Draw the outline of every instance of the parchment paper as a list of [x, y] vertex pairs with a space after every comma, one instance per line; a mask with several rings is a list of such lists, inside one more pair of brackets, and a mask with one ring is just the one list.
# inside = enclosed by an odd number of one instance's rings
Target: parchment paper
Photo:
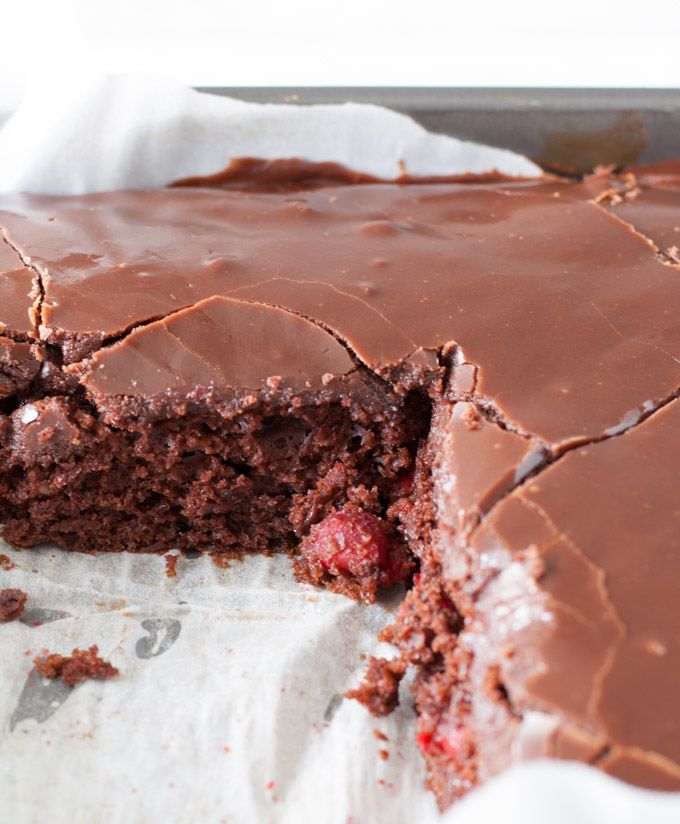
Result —
[[[404, 594], [394, 590], [370, 607], [294, 582], [287, 558], [250, 558], [221, 570], [208, 557], [178, 558], [176, 578], [168, 578], [160, 556], [66, 554], [50, 547], [14, 552], [0, 541], [0, 549], [15, 566], [0, 570], [0, 587], [19, 587], [30, 595], [24, 620], [0, 626], [0, 821], [76, 823], [100, 822], [250, 822], [356, 824], [440, 821], [433, 799], [423, 788], [424, 769], [414, 741], [415, 719], [406, 687], [400, 709], [387, 719], [375, 720], [357, 703], [341, 699], [340, 693], [359, 682], [366, 654], [390, 653], [375, 640]], [[352, 105], [309, 108], [252, 105], [206, 96], [155, 78], [92, 78], [68, 87], [41, 87], [0, 132], [0, 191], [69, 192], [163, 184], [178, 177], [219, 171], [232, 156], [295, 156], [334, 161], [384, 176], [398, 175], [400, 159], [413, 174], [492, 170], [528, 175], [537, 168], [514, 154], [428, 134], [406, 117], [374, 107]], [[581, 765], [535, 762], [507, 773], [449, 811], [444, 821], [464, 824], [601, 823], [605, 821], [657, 824], [680, 821], [680, 798], [633, 790]], [[71, 687], [37, 677], [31, 661], [45, 649], [64, 653], [93, 644], [121, 670], [117, 679]]]

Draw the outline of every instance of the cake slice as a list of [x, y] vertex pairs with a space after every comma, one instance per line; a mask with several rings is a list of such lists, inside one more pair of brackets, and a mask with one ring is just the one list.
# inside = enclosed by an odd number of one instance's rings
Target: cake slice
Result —
[[[680, 640], [674, 620], [676, 593], [674, 570], [678, 561], [677, 496], [680, 403], [674, 395], [638, 424], [614, 435], [539, 460], [530, 442], [494, 423], [467, 402], [443, 403], [433, 423], [430, 447], [434, 453], [433, 484], [438, 516], [417, 580], [386, 636], [401, 650], [400, 675], [409, 663], [418, 668], [414, 691], [419, 714], [418, 739], [430, 769], [430, 783], [443, 807], [520, 759], [551, 757], [582, 760], [631, 783], [657, 789], [679, 789], [680, 734], [674, 710], [673, 674], [679, 666]], [[363, 698], [379, 705], [374, 693], [385, 695], [384, 670], [395, 671], [395, 661], [374, 663]]]
[[[69, 550], [122, 551], [290, 552], [299, 578], [371, 602], [381, 587], [402, 581], [410, 587], [396, 623], [387, 634], [400, 652], [392, 661], [373, 661], [358, 697], [378, 712], [393, 708], [405, 668], [414, 667], [420, 743], [430, 766], [430, 780], [442, 806], [518, 759], [544, 754], [585, 760], [640, 786], [680, 788], [678, 735], [667, 718], [670, 689], [680, 670], [677, 612], [669, 589], [679, 562], [673, 484], [677, 463], [676, 397], [680, 388], [680, 277], [639, 221], [621, 219], [609, 191], [631, 190], [626, 182], [604, 176], [582, 183], [545, 180], [342, 185], [237, 189], [191, 187], [58, 198], [19, 196], [0, 198], [1, 249], [0, 302], [0, 517], [6, 539], [18, 547], [52, 541]], [[632, 701], [644, 669], [646, 701]]]

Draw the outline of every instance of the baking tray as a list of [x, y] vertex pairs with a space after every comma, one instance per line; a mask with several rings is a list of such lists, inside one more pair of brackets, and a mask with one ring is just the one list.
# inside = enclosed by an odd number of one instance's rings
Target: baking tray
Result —
[[431, 131], [508, 148], [529, 156], [544, 167], [564, 171], [585, 172], [600, 164], [630, 165], [680, 157], [680, 89], [541, 89], [361, 87], [296, 88], [264, 87], [203, 87], [201, 91], [230, 96], [247, 101], [302, 104], [355, 102], [379, 104], [409, 115]]

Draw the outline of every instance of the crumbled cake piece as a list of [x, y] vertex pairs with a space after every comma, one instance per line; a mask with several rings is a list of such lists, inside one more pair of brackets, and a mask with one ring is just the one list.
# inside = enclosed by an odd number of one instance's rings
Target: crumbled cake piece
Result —
[[0, 622], [9, 622], [21, 618], [23, 614], [25, 605], [28, 599], [27, 594], [20, 589], [12, 588], [5, 588], [0, 591]]
[[388, 715], [399, 705], [399, 686], [406, 669], [406, 663], [400, 658], [388, 660], [371, 656], [363, 679], [358, 688], [347, 691], [344, 696], [351, 699], [355, 699], [365, 706], [373, 715], [378, 717]]
[[164, 556], [165, 571], [166, 577], [171, 578], [175, 578], [177, 575], [177, 571], [176, 569], [179, 558], [179, 555], [175, 554], [168, 554]]
[[54, 653], [50, 653], [34, 659], [36, 670], [42, 677], [50, 679], [60, 678], [67, 686], [75, 686], [88, 679], [105, 680], [115, 677], [119, 674], [119, 670], [106, 661], [99, 657], [99, 650], [97, 645], [92, 645], [89, 649], [83, 650], [75, 648], [69, 657]]

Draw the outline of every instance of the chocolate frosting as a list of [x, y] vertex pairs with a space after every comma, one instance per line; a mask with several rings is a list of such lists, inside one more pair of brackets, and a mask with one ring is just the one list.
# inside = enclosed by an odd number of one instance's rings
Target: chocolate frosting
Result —
[[[568, 742], [576, 739], [573, 726], [597, 755], [598, 764], [614, 775], [665, 790], [680, 787], [680, 730], [674, 685], [680, 670], [680, 636], [677, 623], [677, 586], [674, 571], [680, 563], [680, 510], [677, 505], [677, 467], [680, 463], [680, 404], [675, 400], [628, 433], [572, 451], [502, 500], [472, 534], [468, 544], [477, 559], [505, 550], [514, 563], [531, 551], [538, 589], [509, 587], [511, 565], [507, 563], [485, 592], [495, 589], [496, 633], [504, 633], [503, 682], [516, 711], [537, 707], [560, 718], [558, 726], [547, 731], [542, 754], [569, 756]], [[505, 592], [498, 581], [506, 576]]]
[[675, 263], [680, 261], [680, 189], [648, 189], [632, 189], [633, 197], [624, 197], [621, 201], [609, 204], [612, 214], [629, 223], [638, 231], [651, 240], [659, 250]]
[[[562, 195], [563, 184], [535, 186], [367, 185], [332, 187], [291, 195], [191, 189], [101, 194], [62, 199], [19, 197], [0, 199], [0, 221], [12, 243], [41, 272], [45, 292], [40, 333], [44, 340], [63, 346], [66, 360], [75, 360], [130, 329], [218, 294], [284, 308], [329, 328], [367, 366], [383, 375], [413, 353], [458, 346], [457, 362], [477, 365], [475, 394], [492, 402], [511, 426], [557, 446], [606, 434], [637, 420], [645, 409], [671, 394], [680, 383], [680, 339], [674, 307], [680, 299], [678, 273], [655, 258], [645, 240], [595, 204]], [[100, 353], [109, 371], [129, 372], [125, 343]], [[250, 342], [254, 352], [261, 343], [255, 334]], [[117, 387], [134, 395], [133, 384]]]
[[234, 387], [257, 390], [277, 382], [297, 391], [321, 387], [326, 376], [342, 376], [356, 368], [346, 349], [331, 335], [313, 323], [283, 309], [221, 297], [212, 297], [133, 332], [122, 343], [98, 352], [80, 369], [70, 370], [83, 374], [89, 390], [99, 397], [134, 394], [151, 398], [167, 391], [186, 395], [198, 387]]

